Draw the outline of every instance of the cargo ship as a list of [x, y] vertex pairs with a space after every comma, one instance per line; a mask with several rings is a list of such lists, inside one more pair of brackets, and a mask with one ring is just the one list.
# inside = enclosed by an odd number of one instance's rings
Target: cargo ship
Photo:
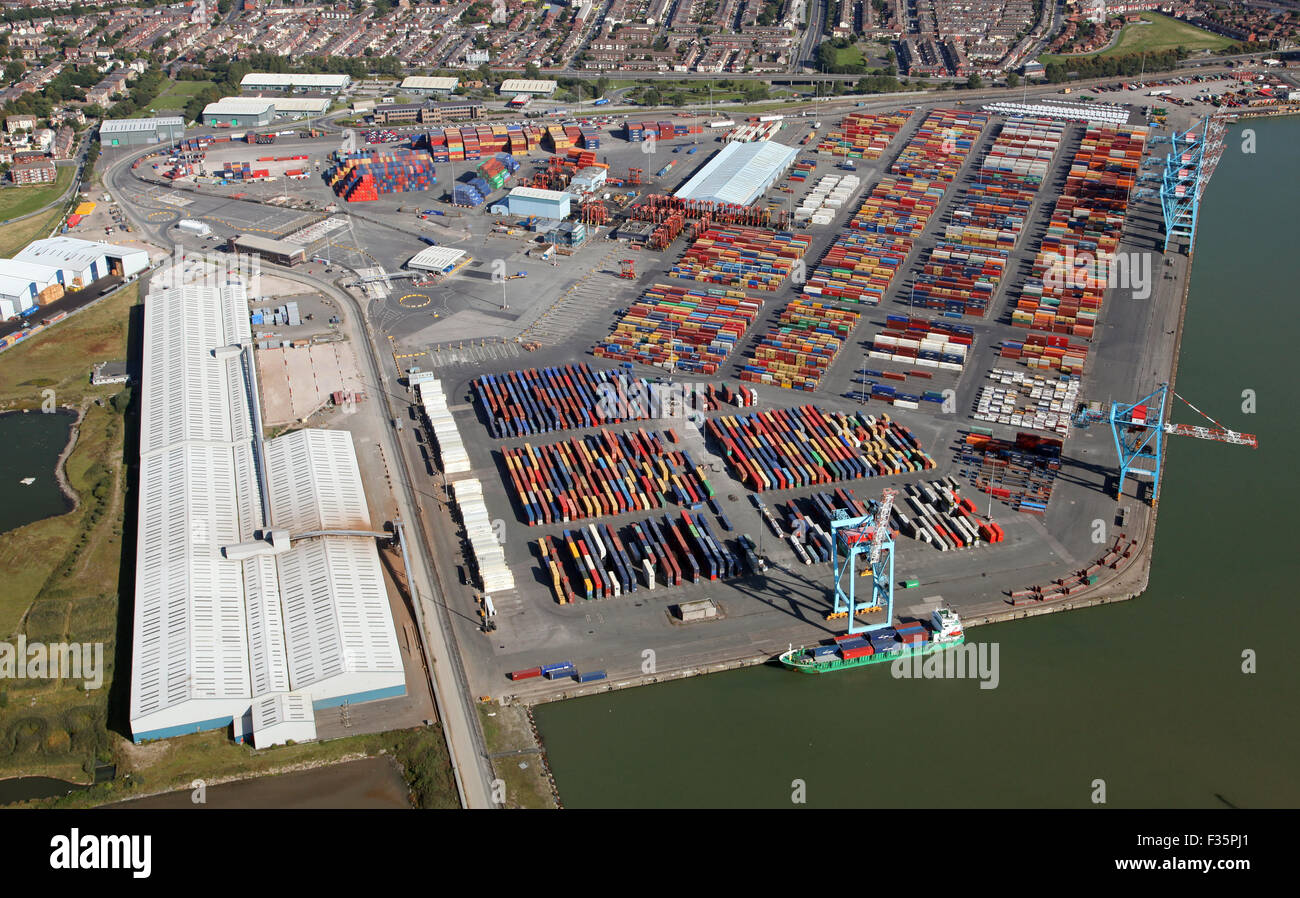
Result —
[[929, 626], [916, 622], [861, 634], [845, 634], [836, 638], [833, 644], [808, 647], [792, 648], [779, 656], [779, 662], [788, 669], [813, 675], [879, 663], [892, 662], [901, 658], [937, 652], [965, 643], [964, 631], [957, 614], [948, 608], [934, 610]]

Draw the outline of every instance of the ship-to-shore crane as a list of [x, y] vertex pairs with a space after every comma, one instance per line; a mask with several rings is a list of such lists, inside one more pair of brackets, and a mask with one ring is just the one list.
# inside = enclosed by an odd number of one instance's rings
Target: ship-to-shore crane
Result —
[[[1153, 478], [1151, 505], [1157, 504], [1165, 434], [1180, 435], [1257, 448], [1258, 443], [1255, 435], [1230, 430], [1192, 404], [1165, 383], [1135, 403], [1111, 403], [1109, 411], [1081, 406], [1071, 418], [1075, 426], [1085, 428], [1094, 423], [1106, 423], [1110, 425], [1119, 460], [1119, 481], [1116, 492], [1117, 500], [1122, 498], [1125, 481], [1129, 475], [1145, 474]], [[1166, 413], [1168, 392], [1172, 394], [1214, 426], [1173, 424]]]
[[[868, 632], [891, 626], [893, 619], [894, 562], [894, 542], [890, 526], [890, 515], [897, 490], [885, 489], [873, 515], [850, 518], [841, 510], [843, 516], [831, 521], [832, 555], [834, 578], [834, 616], [848, 615], [848, 633]], [[857, 574], [856, 558], [865, 552], [868, 556], [869, 572], [872, 578], [870, 602], [858, 602], [855, 593]], [[882, 623], [870, 624], [858, 621], [857, 614], [886, 609], [886, 617]]]

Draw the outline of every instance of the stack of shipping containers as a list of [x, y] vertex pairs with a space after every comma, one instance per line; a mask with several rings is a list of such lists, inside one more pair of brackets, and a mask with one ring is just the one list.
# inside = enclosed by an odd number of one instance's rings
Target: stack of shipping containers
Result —
[[334, 153], [333, 166], [327, 174], [327, 180], [338, 195], [348, 201], [376, 200], [379, 194], [399, 193], [411, 191], [428, 191], [436, 183], [435, 168], [431, 157], [427, 152], [411, 150], [379, 150], [372, 149], [345, 153]]
[[816, 152], [869, 160], [881, 158], [891, 141], [910, 117], [914, 110], [904, 109], [896, 112], [876, 114], [866, 113], [853, 113], [846, 115], [838, 128], [832, 127], [816, 146]]
[[935, 468], [935, 463], [908, 428], [891, 420], [887, 414], [876, 416], [860, 413], [827, 412], [810, 405], [788, 410], [775, 409], [743, 416], [722, 416], [709, 419], [706, 426], [708, 435], [739, 481], [754, 492], [813, 486], [839, 481], [905, 473]]
[[715, 227], [705, 231], [694, 241], [671, 271], [674, 277], [727, 286], [774, 292], [788, 278], [810, 245], [811, 237], [742, 227]]
[[608, 338], [594, 348], [593, 354], [599, 357], [714, 375], [760, 312], [763, 301], [749, 297], [741, 290], [705, 290], [657, 284], [648, 289], [643, 298], [628, 309]]
[[1036, 279], [1025, 285], [1012, 311], [1012, 325], [1091, 339], [1115, 262], [1114, 256], [1122, 235], [1130, 192], [1134, 188], [1150, 129], [1144, 126], [1090, 126], [1085, 134], [1051, 218], [1032, 270]]

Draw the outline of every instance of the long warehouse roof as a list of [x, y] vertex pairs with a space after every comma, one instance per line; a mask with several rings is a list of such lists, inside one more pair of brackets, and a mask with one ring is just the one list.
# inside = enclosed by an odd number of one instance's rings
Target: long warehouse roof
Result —
[[261, 114], [274, 111], [276, 101], [272, 99], [256, 98], [228, 97], [206, 105], [203, 111], [203, 116], [218, 115], [238, 115]]
[[789, 167], [798, 155], [798, 150], [769, 140], [747, 143], [729, 143], [675, 194], [680, 199], [704, 200], [721, 203], [747, 205], [759, 197], [785, 169]]
[[557, 86], [557, 82], [553, 80], [523, 79], [504, 79], [499, 88], [500, 94], [515, 93], [553, 93]]
[[[152, 290], [145, 305], [139, 519], [130, 719], [135, 739], [164, 738], [247, 716], [254, 701], [272, 694], [301, 691], [315, 703], [349, 697], [403, 694], [403, 667], [374, 540], [340, 536], [300, 537], [319, 530], [373, 530], [351, 437], [344, 431], [303, 430], [262, 444], [258, 430], [256, 378], [245, 288], [238, 284], [221, 288], [189, 286]], [[271, 541], [254, 537], [275, 527]]]
[[400, 84], [400, 89], [454, 90], [459, 84], [459, 79], [454, 77], [407, 76]]
[[131, 133], [149, 131], [155, 131], [161, 127], [183, 128], [184, 123], [181, 117], [170, 116], [172, 117], [160, 117], [133, 119], [105, 119], [100, 126], [100, 134]]
[[294, 74], [272, 73], [250, 73], [241, 78], [241, 87], [246, 88], [257, 85], [267, 85], [291, 87], [305, 87], [342, 88], [350, 84], [351, 78], [345, 74]]

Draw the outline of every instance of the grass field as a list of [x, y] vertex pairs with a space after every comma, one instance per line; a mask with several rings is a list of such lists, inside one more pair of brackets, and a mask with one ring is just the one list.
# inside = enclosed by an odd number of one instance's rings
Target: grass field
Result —
[[63, 214], [63, 207], [60, 205], [28, 218], [0, 226], [0, 258], [11, 258], [34, 239], [47, 237], [60, 222]]
[[126, 358], [129, 315], [138, 298], [138, 285], [132, 285], [99, 305], [0, 355], [0, 408], [39, 408], [45, 389], [53, 389], [56, 404], [84, 408], [76, 445], [63, 467], [68, 482], [79, 498], [73, 511], [8, 531], [0, 542], [0, 569], [5, 571], [5, 589], [0, 592], [0, 639], [11, 640], [21, 633], [31, 641], [103, 643], [105, 674], [103, 688], [87, 692], [79, 682], [32, 679], [7, 681], [0, 690], [0, 775], [19, 773], [84, 779], [96, 759], [108, 757], [107, 711], [116, 642], [126, 485], [123, 460], [127, 421], [109, 400], [124, 389], [119, 385], [92, 388], [87, 377], [93, 360]]
[[69, 187], [75, 174], [75, 169], [72, 165], [57, 168], [57, 178], [54, 184], [38, 186], [16, 187], [6, 187], [0, 191], [0, 222], [30, 213], [53, 201]]
[[131, 117], [147, 117], [163, 110], [183, 110], [190, 99], [208, 87], [214, 86], [215, 82], [209, 81], [174, 81], [169, 83], [149, 105]]
[[[555, 805], [548, 780], [543, 776], [543, 768], [540, 756], [532, 751], [523, 755], [509, 755], [494, 759], [493, 771], [505, 784], [505, 808], [553, 809]], [[533, 749], [534, 743], [529, 730], [526, 710], [520, 705], [503, 706], [495, 702], [479, 704], [480, 720], [487, 749], [491, 753]], [[520, 769], [521, 762], [528, 766]]]
[[36, 408], [41, 405], [43, 388], [54, 388], [59, 405], [78, 406], [84, 397], [108, 398], [121, 387], [94, 387], [89, 382], [90, 367], [94, 361], [125, 358], [129, 309], [138, 302], [139, 287], [136, 283], [51, 329], [0, 354], [0, 410], [16, 408]]
[[1141, 17], [1150, 24], [1130, 24], [1123, 27], [1118, 40], [1109, 48], [1088, 54], [1043, 55], [1038, 58], [1044, 65], [1054, 63], [1068, 64], [1071, 60], [1089, 56], [1115, 56], [1166, 51], [1182, 46], [1194, 53], [1203, 50], [1217, 50], [1235, 43], [1231, 39], [1213, 34], [1189, 24], [1152, 12], [1142, 12]]

